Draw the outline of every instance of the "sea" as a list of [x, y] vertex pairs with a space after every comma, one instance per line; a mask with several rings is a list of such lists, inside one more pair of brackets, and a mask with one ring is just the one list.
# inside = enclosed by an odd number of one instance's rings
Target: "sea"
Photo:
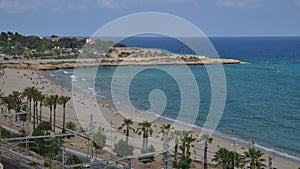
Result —
[[[242, 142], [246, 143], [254, 141], [257, 147], [286, 157], [295, 160], [300, 161], [300, 37], [210, 37], [209, 40], [216, 50], [220, 58], [229, 59], [238, 59], [248, 64], [241, 64], [223, 65], [226, 81], [226, 99], [224, 111], [222, 117], [215, 133], [227, 138], [235, 138]], [[130, 102], [137, 110], [147, 111], [151, 106], [149, 99], [149, 94], [156, 89], [163, 91], [164, 95], [167, 99], [165, 108], [160, 116], [168, 120], [176, 120], [181, 107], [181, 100], [180, 88], [173, 76], [159, 69], [147, 68], [147, 66], [139, 66], [143, 71], [139, 72], [130, 82], [129, 90]], [[189, 48], [182, 42], [170, 37], [141, 37], [137, 36], [125, 39], [120, 42], [129, 47], [138, 47], [160, 49], [170, 53], [187, 54], [194, 54], [193, 50]], [[212, 92], [210, 80], [206, 67], [202, 65], [192, 65], [188, 66], [197, 82], [200, 95], [200, 107], [195, 123], [198, 126], [203, 126], [211, 104], [211, 92]], [[98, 67], [98, 72], [95, 78], [95, 86], [88, 86], [82, 87], [82, 91], [92, 92], [98, 97], [112, 101], [111, 84], [117, 66]], [[94, 68], [78, 68], [85, 72], [82, 77], [74, 77], [73, 73], [73, 69], [53, 70], [47, 72], [47, 76], [57, 83], [71, 89], [73, 81], [87, 81], [92, 78], [89, 72]], [[177, 65], [169, 66], [180, 72], [184, 66]], [[190, 86], [189, 80], [184, 85]]]

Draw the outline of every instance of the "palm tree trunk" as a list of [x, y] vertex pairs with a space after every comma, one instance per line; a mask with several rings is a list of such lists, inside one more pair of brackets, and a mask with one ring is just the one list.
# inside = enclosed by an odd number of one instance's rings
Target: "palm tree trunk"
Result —
[[176, 138], [175, 142], [174, 153], [174, 160], [177, 161], [178, 157], [178, 141]]
[[143, 144], [142, 147], [144, 151], [145, 149], [145, 142], [146, 136], [144, 132], [143, 134]]
[[33, 105], [33, 129], [37, 128], [36, 127], [35, 122], [36, 111], [35, 104], [35, 100], [33, 103], [34, 107]]
[[35, 104], [36, 111], [36, 115], [35, 119], [36, 121], [36, 125], [38, 125], [38, 101], [36, 101]]
[[187, 142], [183, 141], [182, 146], [182, 155], [184, 156], [185, 155], [186, 143]]
[[65, 131], [65, 107], [66, 105], [64, 103], [63, 108], [63, 134]]
[[207, 169], [208, 168], [207, 159], [207, 151], [208, 147], [206, 142], [205, 144], [204, 153], [204, 169]]
[[53, 119], [53, 132], [55, 132], [55, 127], [56, 123], [55, 125], [56, 121], [56, 105], [54, 105], [53, 112], [53, 116], [54, 114]]
[[40, 105], [40, 109], [39, 122], [41, 123], [42, 112], [42, 108], [43, 104], [41, 100]]
[[129, 138], [129, 127], [127, 125], [126, 134], [126, 141], [128, 144]]
[[32, 111], [31, 113], [32, 108], [31, 110], [32, 104], [32, 99], [30, 97], [29, 102], [29, 113], [28, 111], [29, 115], [29, 118], [30, 116], [29, 121], [30, 123], [31, 121], [31, 117]]
[[50, 123], [52, 126], [52, 107], [51, 105], [49, 109], [50, 111]]
[[145, 140], [145, 147], [148, 153], [148, 137], [149, 137], [147, 133]]
[[186, 156], [187, 157], [189, 158], [190, 154], [190, 145], [188, 143], [187, 147]]

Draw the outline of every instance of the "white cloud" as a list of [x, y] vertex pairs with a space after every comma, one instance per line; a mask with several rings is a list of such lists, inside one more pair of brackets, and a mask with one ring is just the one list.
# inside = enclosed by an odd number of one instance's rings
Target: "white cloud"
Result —
[[259, 0], [217, 0], [217, 4], [218, 6], [227, 7], [243, 8], [254, 7], [258, 7], [259, 5]]
[[32, 10], [36, 9], [41, 6], [41, 1], [39, 0], [28, 1], [20, 0], [0, 0], [0, 10], [2, 10], [6, 12], [17, 13], [17, 12], [21, 12], [25, 11]]
[[98, 0], [97, 2], [100, 7], [105, 8], [113, 8], [119, 5], [120, 4], [116, 1], [118, 0]]

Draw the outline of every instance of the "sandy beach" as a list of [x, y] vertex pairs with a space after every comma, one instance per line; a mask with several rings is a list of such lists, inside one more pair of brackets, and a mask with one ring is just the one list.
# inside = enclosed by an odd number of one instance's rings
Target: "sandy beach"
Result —
[[[71, 96], [71, 100], [68, 102], [66, 110], [66, 122], [71, 121], [75, 122], [77, 125], [77, 130], [80, 131], [80, 124], [84, 130], [90, 122], [90, 114], [93, 114], [94, 120], [96, 123], [96, 130], [100, 129], [100, 130], [107, 135], [107, 142], [108, 146], [104, 149], [111, 151], [110, 145], [113, 143], [117, 143], [120, 139], [126, 139], [122, 132], [116, 130], [121, 125], [124, 118], [121, 114], [117, 112], [115, 108], [110, 105], [108, 101], [99, 98], [95, 99], [95, 96], [88, 93], [80, 92], [75, 93], [68, 89], [56, 84], [45, 77], [45, 72], [26, 69], [19, 70], [15, 69], [5, 69], [5, 75], [1, 78], [1, 82], [3, 82], [2, 88], [7, 95], [12, 91], [23, 91], [23, 89], [29, 86], [34, 86], [36, 87], [45, 94], [52, 95], [54, 94]], [[136, 112], [126, 112], [126, 118], [134, 117], [135, 120], [134, 127], [137, 127], [138, 121], [141, 122], [145, 120], [151, 120], [154, 131], [153, 137], [149, 138], [149, 145], [152, 143], [157, 151], [162, 150], [162, 143], [160, 139], [156, 137], [160, 129], [161, 124], [168, 123], [166, 120], [159, 119], [151, 114]], [[300, 163], [287, 158], [282, 157], [271, 152], [264, 152], [265, 159], [267, 160], [270, 155], [273, 159], [273, 168], [288, 169], [300, 167]], [[208, 157], [210, 160], [219, 147], [224, 147], [233, 151], [234, 149], [232, 140], [226, 139], [213, 135], [213, 142], [209, 146]], [[138, 154], [142, 143], [142, 137], [136, 134], [130, 133], [129, 143], [136, 147], [135, 153]], [[192, 154], [191, 157], [200, 160], [203, 154], [204, 145], [202, 144], [195, 143], [195, 151], [191, 150]], [[57, 121], [58, 125], [62, 125], [62, 106], [58, 106], [57, 111]], [[245, 150], [246, 152], [249, 145], [245, 144], [246, 145], [240, 144], [236, 147], [236, 151], [242, 154]], [[189, 126], [177, 124], [173, 127], [178, 130], [192, 130]], [[44, 108], [42, 117], [45, 119], [49, 119], [49, 112], [48, 108]], [[84, 142], [81, 140], [74, 140], [79, 147], [84, 147]], [[196, 130], [192, 133], [196, 136], [199, 136], [199, 131]], [[113, 122], [112, 127], [110, 125], [111, 120]], [[96, 114], [100, 111], [101, 115]], [[174, 144], [173, 140], [170, 144]], [[266, 160], [266, 165], [269, 163]]]

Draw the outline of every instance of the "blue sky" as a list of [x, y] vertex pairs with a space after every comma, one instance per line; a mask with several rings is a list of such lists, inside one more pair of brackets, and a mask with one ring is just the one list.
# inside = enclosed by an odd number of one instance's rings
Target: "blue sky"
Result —
[[0, 0], [0, 31], [17, 31], [23, 34], [28, 35], [34, 34], [44, 36], [53, 34], [71, 36], [87, 36], [92, 34], [102, 26], [109, 22], [122, 16], [139, 12], [161, 12], [173, 14], [188, 20], [194, 24], [209, 36], [300, 36], [300, 0]]

